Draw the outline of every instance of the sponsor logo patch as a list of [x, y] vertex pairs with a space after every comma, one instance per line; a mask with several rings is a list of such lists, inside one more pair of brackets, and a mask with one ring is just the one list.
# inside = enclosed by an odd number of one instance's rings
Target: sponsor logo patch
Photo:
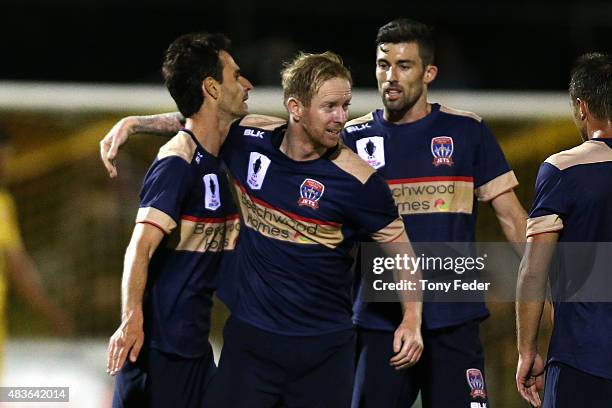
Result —
[[199, 152], [197, 152], [196, 155], [195, 159], [196, 163], [196, 164], [200, 164], [201, 160], [203, 157], [203, 155]]
[[256, 152], [251, 152], [250, 154], [248, 167], [247, 174], [247, 183], [252, 190], [260, 190], [266, 175], [267, 170], [270, 164], [270, 159], [266, 156]]
[[216, 174], [212, 173], [204, 176], [203, 178], [204, 190], [204, 194], [205, 208], [213, 211], [217, 209], [221, 206], [220, 191], [218, 179]]
[[475, 368], [471, 368], [466, 371], [466, 376], [468, 384], [471, 389], [470, 396], [473, 398], [479, 398], [486, 399], [485, 384], [483, 376], [480, 370]]
[[248, 136], [263, 139], [264, 131], [261, 131], [253, 129], [245, 129], [244, 134], [246, 136]]
[[433, 163], [435, 167], [442, 165], [453, 166], [453, 161], [452, 157], [454, 150], [454, 146], [453, 139], [448, 136], [440, 136], [432, 138], [431, 143], [431, 151], [434, 158]]
[[371, 166], [376, 169], [382, 168], [385, 164], [384, 138], [379, 136], [374, 136], [357, 140], [356, 143], [357, 152], [361, 158], [362, 158]]
[[319, 209], [319, 202], [324, 192], [325, 188], [323, 184], [313, 179], [307, 178], [302, 183], [300, 187], [300, 198], [297, 203], [301, 206], [308, 206], [314, 209]]
[[349, 133], [356, 132], [354, 131], [359, 131], [364, 129], [371, 128], [371, 125], [368, 123], [363, 123], [365, 124], [356, 125], [347, 127], [346, 130]]
[[445, 212], [449, 211], [449, 206], [447, 202], [442, 198], [439, 198], [435, 200], [434, 204], [434, 208], [439, 209], [437, 210]]

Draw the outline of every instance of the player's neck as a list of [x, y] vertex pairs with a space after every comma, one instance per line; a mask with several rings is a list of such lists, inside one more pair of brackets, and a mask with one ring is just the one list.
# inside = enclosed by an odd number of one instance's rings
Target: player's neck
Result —
[[383, 113], [385, 121], [395, 124], [403, 124], [416, 122], [431, 113], [431, 105], [427, 101], [427, 97], [425, 91], [412, 107], [404, 111], [391, 111], [385, 108]]
[[222, 115], [213, 113], [206, 110], [202, 110], [191, 117], [186, 119], [185, 128], [191, 130], [197, 140], [204, 149], [213, 156], [217, 156], [226, 137], [233, 118], [226, 118]]
[[280, 151], [293, 160], [300, 161], [314, 160], [320, 158], [329, 150], [323, 146], [315, 146], [312, 142], [311, 138], [302, 127], [294, 124], [290, 124], [287, 129], [279, 148]]
[[587, 124], [587, 129], [590, 139], [612, 138], [612, 121], [608, 120], [593, 120], [592, 122]]

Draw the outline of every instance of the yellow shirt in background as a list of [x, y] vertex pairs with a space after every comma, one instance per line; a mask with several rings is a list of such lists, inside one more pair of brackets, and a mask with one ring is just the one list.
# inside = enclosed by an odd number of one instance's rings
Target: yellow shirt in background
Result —
[[6, 336], [6, 317], [5, 313], [6, 305], [6, 293], [7, 289], [6, 280], [6, 267], [5, 254], [8, 250], [20, 248], [22, 243], [17, 221], [15, 204], [10, 194], [4, 189], [0, 188], [0, 376], [1, 376], [3, 348]]

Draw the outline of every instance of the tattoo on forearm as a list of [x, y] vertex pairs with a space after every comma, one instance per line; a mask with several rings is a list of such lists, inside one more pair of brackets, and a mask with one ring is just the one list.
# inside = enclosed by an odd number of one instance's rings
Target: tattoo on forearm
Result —
[[169, 113], [137, 117], [136, 125], [133, 128], [134, 133], [143, 132], [164, 135], [174, 135], [183, 125], [186, 119], [178, 111], [173, 113]]

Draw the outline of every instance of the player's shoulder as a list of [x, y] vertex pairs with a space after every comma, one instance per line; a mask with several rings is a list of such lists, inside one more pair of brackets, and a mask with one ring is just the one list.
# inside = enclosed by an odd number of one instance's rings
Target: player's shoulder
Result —
[[603, 143], [596, 141], [590, 140], [579, 145], [573, 148], [556, 153], [548, 157], [544, 162], [549, 164], [562, 171], [578, 165], [606, 162], [612, 161], [612, 149]]
[[343, 132], [344, 138], [350, 137], [354, 138], [358, 138], [370, 135], [372, 130], [373, 132], [376, 127], [376, 123], [374, 114], [375, 113], [371, 112], [367, 114], [353, 119], [347, 122], [344, 127]]
[[359, 128], [363, 128], [364, 126], [362, 125], [370, 123], [374, 121], [374, 116], [373, 112], [370, 112], [365, 115], [355, 118], [349, 121], [345, 124], [345, 129], [358, 130], [356, 129], [350, 129], [355, 127]]
[[482, 118], [478, 115], [470, 111], [457, 109], [443, 105], [440, 105], [439, 110], [442, 113], [452, 118], [478, 123], [478, 124], [482, 123]]
[[190, 135], [186, 132], [180, 131], [160, 148], [156, 159], [159, 161], [166, 158], [175, 157], [182, 159], [187, 163], [191, 163], [197, 149], [197, 145]]
[[358, 155], [341, 142], [335, 152], [329, 157], [330, 161], [350, 177], [358, 180], [361, 184], [365, 184], [376, 171], [374, 168], [373, 168]]
[[265, 131], [273, 131], [279, 127], [283, 126], [287, 123], [286, 119], [281, 118], [272, 116], [256, 114], [249, 114], [238, 120], [238, 126], [245, 128], [250, 128], [257, 129]]

